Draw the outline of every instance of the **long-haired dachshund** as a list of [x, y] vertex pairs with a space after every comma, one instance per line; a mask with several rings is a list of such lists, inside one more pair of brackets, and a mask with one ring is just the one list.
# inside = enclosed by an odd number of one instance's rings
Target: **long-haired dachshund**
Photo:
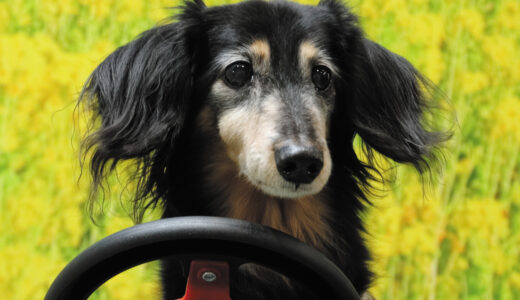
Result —
[[[354, 137], [360, 135], [370, 159], [373, 149], [396, 162], [413, 164], [420, 172], [428, 168], [436, 145], [446, 137], [426, 126], [423, 115], [429, 112], [431, 86], [408, 61], [366, 38], [358, 26], [357, 19], [339, 0], [322, 0], [316, 7], [287, 2], [253, 0], [233, 5], [206, 7], [201, 0], [184, 3], [176, 22], [151, 29], [110, 55], [94, 71], [86, 84], [80, 100], [94, 111], [94, 122], [100, 127], [85, 139], [85, 148], [89, 155], [95, 190], [120, 161], [131, 160], [137, 163], [135, 177], [137, 190], [134, 206], [139, 218], [147, 208], [161, 206], [164, 218], [187, 215], [225, 216], [263, 224], [285, 232], [320, 250], [342, 269], [360, 294], [364, 294], [372, 279], [367, 264], [369, 255], [361, 235], [363, 228], [360, 216], [367, 201], [365, 195], [373, 177], [373, 166], [358, 159], [353, 148]], [[250, 265], [241, 269], [240, 281], [231, 283], [232, 299], [315, 299], [300, 285], [259, 266]], [[187, 268], [184, 261], [164, 260], [162, 264], [163, 298], [170, 299], [183, 296]]]

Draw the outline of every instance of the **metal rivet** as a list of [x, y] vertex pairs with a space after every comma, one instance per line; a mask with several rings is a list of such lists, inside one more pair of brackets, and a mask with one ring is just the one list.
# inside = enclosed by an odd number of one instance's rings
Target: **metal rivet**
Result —
[[202, 279], [207, 282], [212, 282], [216, 280], [217, 278], [216, 274], [212, 272], [207, 271], [209, 272], [204, 272], [202, 275]]

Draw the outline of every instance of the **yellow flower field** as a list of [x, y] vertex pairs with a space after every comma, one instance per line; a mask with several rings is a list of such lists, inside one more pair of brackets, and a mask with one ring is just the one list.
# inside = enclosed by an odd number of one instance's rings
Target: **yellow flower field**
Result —
[[[409, 166], [398, 167], [391, 176], [396, 178], [385, 186], [383, 196], [373, 199], [374, 205], [365, 216], [368, 231], [367, 238], [374, 255], [372, 270], [378, 275], [371, 292], [379, 299], [520, 299], [520, 0], [353, 0], [349, 3], [359, 15], [369, 37], [407, 58], [443, 90], [449, 103], [447, 110], [458, 116], [453, 135], [444, 152], [445, 167], [429, 186], [421, 187], [421, 179]], [[75, 113], [75, 100], [89, 73], [112, 51], [146, 29], [164, 21], [172, 12], [164, 8], [177, 5], [176, 0], [0, 0], [0, 294], [2, 299], [42, 299], [51, 282], [66, 263], [81, 251], [106, 235], [132, 225], [122, 201], [131, 196], [115, 183], [105, 203], [104, 212], [95, 226], [84, 208], [88, 192], [88, 175], [80, 176], [78, 153], [82, 116]], [[152, 263], [128, 271], [105, 284], [91, 299], [158, 299], [157, 265]], [[207, 0], [208, 5], [223, 4], [227, 0]], [[451, 124], [448, 116], [440, 123]]]

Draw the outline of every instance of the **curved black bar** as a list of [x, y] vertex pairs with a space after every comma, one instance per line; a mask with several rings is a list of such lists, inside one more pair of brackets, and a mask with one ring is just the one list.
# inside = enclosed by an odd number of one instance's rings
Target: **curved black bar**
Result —
[[357, 292], [342, 271], [322, 254], [313, 248], [286, 234], [260, 225], [234, 219], [214, 217], [179, 217], [160, 220], [137, 225], [107, 237], [85, 250], [67, 265], [57, 277], [48, 291], [45, 300], [87, 299], [95, 290], [110, 278], [134, 266], [168, 256], [179, 255], [194, 257], [234, 257], [261, 264], [280, 272], [303, 283], [325, 299], [359, 299]]

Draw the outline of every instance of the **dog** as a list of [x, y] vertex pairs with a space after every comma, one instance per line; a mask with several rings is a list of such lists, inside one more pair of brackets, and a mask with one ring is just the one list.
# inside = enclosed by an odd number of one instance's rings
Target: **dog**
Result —
[[[344, 272], [360, 295], [365, 294], [373, 276], [366, 265], [370, 258], [362, 237], [363, 225], [360, 216], [368, 202], [366, 195], [376, 177], [372, 163], [375, 151], [396, 162], [412, 164], [420, 172], [428, 171], [436, 156], [435, 151], [447, 135], [426, 125], [424, 114], [430, 114], [433, 86], [405, 59], [368, 39], [360, 28], [356, 16], [339, 0], [322, 0], [316, 7], [285, 1], [252, 0], [236, 4], [208, 8], [201, 0], [185, 1], [175, 22], [153, 28], [109, 55], [93, 72], [84, 86], [79, 102], [94, 110], [92, 122], [98, 126], [85, 140], [83, 147], [89, 156], [94, 192], [104, 184], [104, 180], [121, 161], [135, 161], [136, 196], [134, 204], [136, 219], [140, 219], [148, 208], [161, 207], [163, 218], [191, 215], [221, 216], [255, 222], [283, 231], [320, 250]], [[240, 281], [230, 283], [232, 299], [317, 299], [296, 282], [258, 266], [252, 265], [240, 269]], [[182, 297], [185, 287], [187, 266], [185, 261], [169, 259], [161, 262], [163, 300]], [[362, 139], [368, 161], [359, 159], [352, 144], [356, 135]]]

